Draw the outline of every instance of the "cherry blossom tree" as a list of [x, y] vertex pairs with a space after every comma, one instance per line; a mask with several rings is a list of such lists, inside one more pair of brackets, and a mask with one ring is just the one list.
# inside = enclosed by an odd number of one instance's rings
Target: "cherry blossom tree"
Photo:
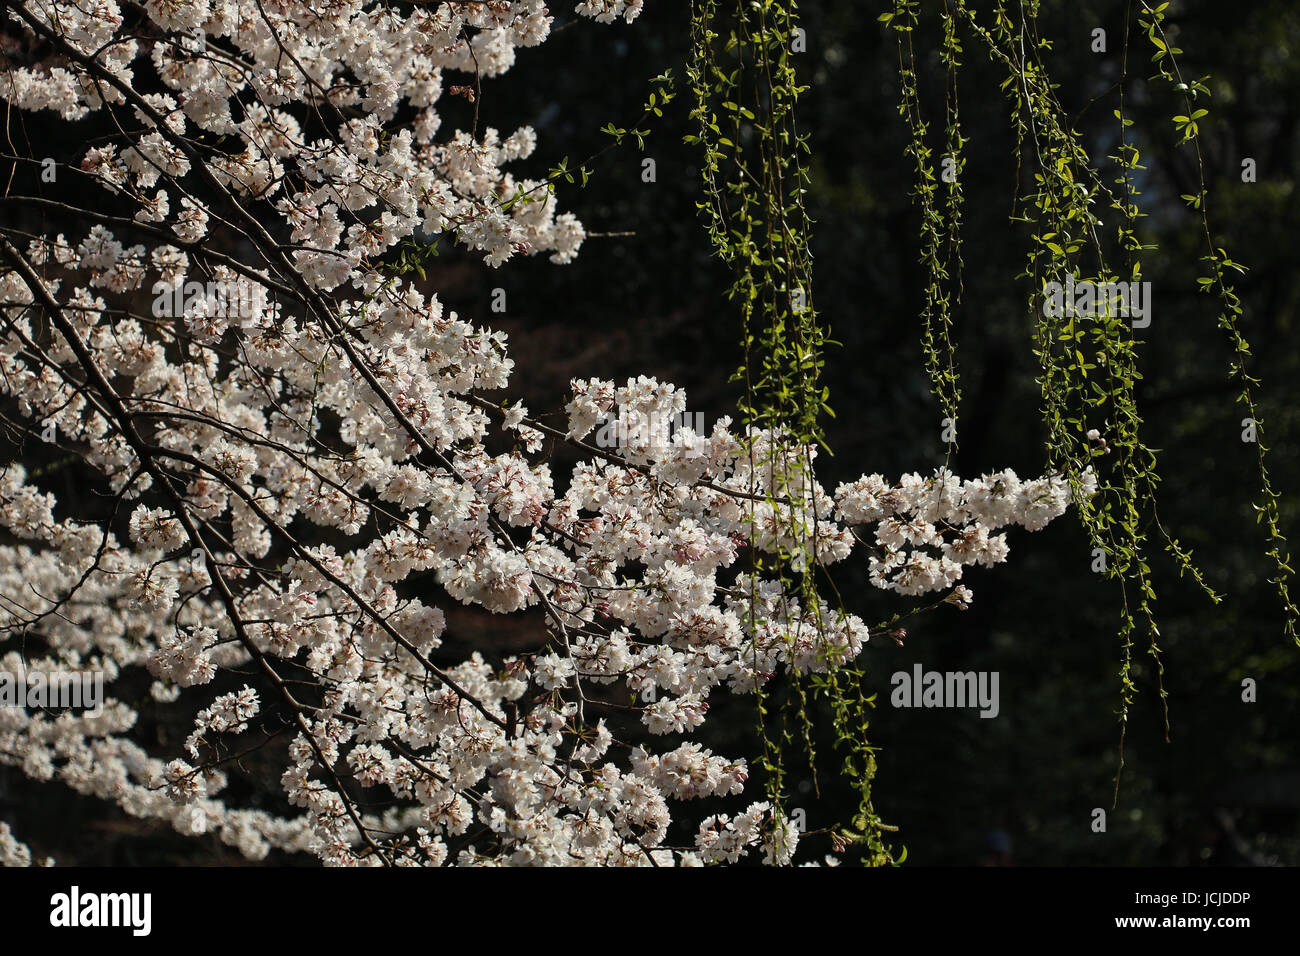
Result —
[[[540, 0], [387, 3], [368, 0], [6, 0], [0, 91], [10, 111], [40, 115], [80, 144], [75, 155], [15, 154], [0, 230], [0, 408], [6, 433], [0, 479], [0, 672], [102, 672], [108, 697], [95, 709], [0, 706], [0, 761], [190, 834], [212, 833], [253, 860], [276, 850], [314, 855], [328, 864], [552, 864], [663, 865], [796, 860], [800, 828], [754, 786], [751, 754], [714, 753], [706, 719], [714, 695], [750, 695], [792, 673], [822, 673], [871, 653], [866, 623], [827, 602], [812, 608], [746, 563], [751, 553], [811, 554], [819, 565], [862, 561], [877, 589], [965, 606], [964, 568], [1005, 561], [1009, 527], [1041, 528], [1093, 487], [1053, 475], [1023, 481], [1010, 471], [964, 480], [944, 469], [890, 480], [872, 473], [829, 492], [801, 469], [816, 450], [730, 419], [667, 430], [688, 411], [684, 392], [652, 378], [574, 380], [562, 428], [511, 399], [507, 336], [445, 309], [436, 293], [393, 265], [444, 236], [501, 268], [520, 256], [546, 255], [560, 269], [578, 254], [586, 232], [545, 177], [527, 177], [534, 130], [443, 129], [440, 103], [475, 92], [547, 39], [553, 17]], [[548, 643], [509, 657], [447, 639], [443, 609], [455, 601], [510, 618], [531, 608], [545, 617]], [[230, 795], [241, 756], [279, 741], [288, 813], [271, 813]], [[77, 460], [94, 494], [57, 500], [28, 454], [52, 446]], [[144, 709], [173, 714], [191, 729], [182, 747], [165, 753], [138, 732]], [[711, 796], [731, 803], [674, 844], [669, 830], [687, 802]], [[587, 0], [575, 12], [599, 23], [636, 20], [641, 0]], [[0, 823], [0, 860], [29, 863], [19, 822]], [[550, 452], [561, 444], [582, 453], [577, 466], [555, 475]]]

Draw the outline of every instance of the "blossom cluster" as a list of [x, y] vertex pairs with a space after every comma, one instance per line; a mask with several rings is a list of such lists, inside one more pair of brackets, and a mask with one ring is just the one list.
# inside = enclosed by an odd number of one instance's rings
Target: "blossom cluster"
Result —
[[[877, 474], [838, 486], [835, 497], [840, 518], [854, 524], [874, 524], [876, 552], [869, 557], [872, 584], [910, 596], [950, 588], [960, 579], [965, 565], [992, 566], [1005, 560], [1009, 551], [1005, 533], [990, 533], [1013, 524], [1037, 531], [1069, 508], [1072, 493], [1068, 480], [1058, 475], [1023, 482], [1009, 469], [974, 480], [962, 481], [946, 469], [939, 469], [931, 479], [912, 472], [893, 485]], [[1089, 496], [1096, 491], [1096, 476], [1089, 470], [1083, 475], [1082, 492]]]

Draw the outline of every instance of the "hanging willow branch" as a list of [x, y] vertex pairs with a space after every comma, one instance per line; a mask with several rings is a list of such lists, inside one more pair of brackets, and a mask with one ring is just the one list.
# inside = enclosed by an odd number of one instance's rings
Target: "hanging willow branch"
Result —
[[[944, 0], [942, 61], [948, 69], [945, 159], [960, 182], [962, 138], [955, 103], [961, 25], [1006, 72], [1001, 88], [1010, 105], [1018, 168], [1030, 157], [1029, 176], [1017, 198], [1023, 211], [1012, 220], [1029, 225], [1031, 238], [1026, 267], [1018, 278], [1029, 282], [1028, 308], [1034, 324], [1033, 347], [1038, 361], [1048, 464], [1078, 487], [1085, 468], [1092, 466], [1103, 480], [1099, 492], [1078, 512], [1106, 575], [1118, 584], [1121, 608], [1120, 735], [1115, 801], [1124, 764], [1124, 730], [1137, 687], [1133, 679], [1133, 633], [1142, 619], [1164, 710], [1165, 737], [1170, 731], [1148, 544], [1152, 526], [1181, 573], [1190, 576], [1214, 604], [1221, 600], [1186, 551], [1158, 520], [1157, 494], [1160, 478], [1156, 453], [1140, 436], [1141, 417], [1136, 400], [1140, 344], [1129, 311], [1109, 302], [1090, 315], [1054, 314], [1044, 306], [1047, 283], [1090, 283], [1093, 287], [1142, 282], [1143, 254], [1156, 248], [1138, 237], [1140, 152], [1126, 134], [1125, 87], [1132, 8], [1125, 27], [1123, 76], [1117, 86], [1119, 135], [1115, 154], [1107, 157], [1116, 171], [1113, 189], [1105, 183], [1059, 101], [1045, 60], [1052, 45], [1037, 30], [1038, 2], [996, 3], [986, 26], [963, 0]], [[938, 205], [933, 156], [926, 142], [928, 127], [921, 115], [912, 37], [919, 23], [917, 0], [896, 0], [893, 12], [879, 18], [898, 32], [901, 114], [911, 135], [907, 153], [916, 162], [916, 195], [922, 218], [922, 259], [927, 265], [928, 282], [922, 316], [922, 341], [933, 388], [943, 410], [955, 422], [959, 395], [950, 334], [952, 323], [944, 243], [954, 247], [960, 222], [960, 193], [953, 191], [946, 210]], [[1186, 112], [1173, 118], [1196, 155], [1200, 191], [1182, 198], [1199, 213], [1207, 250], [1199, 287], [1219, 300], [1218, 324], [1226, 331], [1233, 349], [1231, 376], [1241, 387], [1239, 402], [1258, 431], [1253, 388], [1260, 383], [1246, 372], [1250, 348], [1237, 326], [1243, 309], [1227, 278], [1230, 271], [1244, 272], [1213, 239], [1205, 206], [1206, 190], [1197, 123], [1208, 111], [1195, 108], [1197, 98], [1210, 96], [1203, 81], [1185, 82], [1162, 24], [1167, 3], [1154, 7], [1140, 0], [1137, 21], [1152, 43], [1158, 72], [1180, 95]], [[1279, 496], [1271, 486], [1262, 434], [1256, 444], [1263, 502], [1256, 507], [1268, 536], [1287, 636], [1296, 641], [1297, 609], [1288, 592], [1292, 570], [1279, 523]], [[1113, 239], [1104, 235], [1097, 202], [1118, 215]]]
[[[1046, 61], [1051, 45], [1037, 31], [1038, 2], [997, 3], [983, 20], [962, 0], [943, 0], [940, 57], [946, 72], [942, 153], [936, 157], [922, 110], [914, 37], [920, 25], [920, 0], [894, 0], [893, 10], [879, 17], [898, 36], [900, 115], [905, 122], [921, 219], [920, 256], [926, 275], [920, 327], [927, 372], [942, 414], [956, 426], [961, 396], [954, 335], [955, 313], [961, 302], [964, 136], [959, 113], [958, 82], [966, 38], [1006, 72], [1002, 86], [1016, 140], [1015, 163], [1022, 176], [1012, 220], [1028, 227], [1029, 243], [1024, 271], [1041, 392], [1048, 467], [1069, 480], [1101, 570], [1117, 584], [1120, 609], [1120, 739], [1114, 798], [1117, 804], [1128, 716], [1135, 694], [1133, 636], [1141, 620], [1170, 734], [1148, 540], [1154, 528], [1163, 549], [1215, 604], [1221, 600], [1186, 551], [1158, 520], [1158, 454], [1144, 442], [1136, 396], [1141, 340], [1127, 302], [1106, 301], [1087, 317], [1044, 307], [1047, 284], [1089, 284], [1103, 288], [1143, 281], [1143, 254], [1155, 249], [1138, 235], [1140, 153], [1127, 134], [1124, 79], [1117, 85], [1119, 134], [1108, 184], [1060, 104]], [[692, 0], [692, 56], [688, 71], [698, 132], [686, 139], [702, 149], [703, 214], [714, 251], [734, 272], [728, 296], [740, 313], [745, 358], [735, 377], [743, 384], [742, 415], [746, 424], [773, 436], [770, 445], [750, 444], [751, 464], [767, 470], [773, 515], [788, 523], [789, 549], [774, 556], [751, 555], [751, 573], [779, 581], [794, 642], [802, 627], [825, 627], [823, 606], [817, 596], [815, 523], [776, 502], [809, 498], [815, 449], [828, 450], [820, 416], [831, 413], [821, 379], [827, 336], [813, 305], [806, 134], [799, 134], [794, 112], [800, 93], [791, 45], [802, 41], [793, 0]], [[846, 771], [862, 798], [851, 836], [868, 845], [873, 862], [892, 862], [870, 801], [875, 749], [864, 738], [870, 703], [855, 664], [831, 666], [823, 676], [792, 673], [786, 694], [758, 689], [758, 722], [770, 795], [779, 808], [786, 797], [784, 752], [793, 742], [802, 744], [816, 773], [810, 700], [828, 700]], [[1243, 309], [1226, 276], [1243, 268], [1215, 243], [1209, 224], [1197, 121], [1207, 113], [1194, 102], [1210, 94], [1203, 82], [1185, 82], [1162, 26], [1164, 8], [1138, 0], [1137, 23], [1150, 39], [1158, 72], [1183, 99], [1185, 113], [1174, 118], [1197, 157], [1200, 192], [1182, 198], [1200, 214], [1207, 252], [1199, 287], [1219, 300], [1218, 323], [1229, 336], [1240, 403], [1257, 430], [1255, 380], [1247, 372], [1249, 346], [1238, 328]], [[1289, 594], [1290, 566], [1261, 434], [1257, 449], [1263, 501], [1257, 508], [1268, 534], [1287, 635], [1296, 640], [1297, 609]], [[1100, 490], [1091, 500], [1081, 492], [1087, 468], [1100, 475]], [[1097, 205], [1117, 215], [1113, 234], [1104, 231]], [[1132, 7], [1125, 25], [1123, 74], [1126, 78]]]
[[[829, 612], [824, 607], [817, 588], [817, 520], [815, 503], [810, 520], [800, 509], [779, 506], [779, 499], [814, 501], [812, 462], [818, 448], [829, 452], [820, 420], [831, 411], [821, 379], [827, 336], [813, 305], [811, 222], [806, 207], [808, 138], [796, 126], [796, 102], [805, 89], [796, 78], [794, 48], [801, 39], [794, 2], [735, 0], [724, 7], [718, 0], [695, 0], [692, 6], [692, 57], [688, 72], [699, 132], [686, 140], [701, 147], [705, 201], [700, 204], [716, 255], [731, 267], [734, 277], [728, 296], [740, 311], [745, 361], [734, 379], [743, 382], [742, 419], [751, 428], [749, 452], [754, 474], [767, 471], [770, 512], [755, 508], [750, 514], [770, 513], [781, 523], [788, 549], [764, 556], [751, 552], [751, 576], [779, 581], [791, 648], [812, 628], [821, 649]], [[863, 675], [854, 664], [830, 664], [831, 649], [825, 645], [826, 673], [802, 674], [791, 668], [790, 687], [782, 700], [758, 687], [757, 719], [770, 798], [779, 809], [787, 801], [784, 750], [796, 742], [806, 750], [816, 787], [816, 757], [810, 703], [819, 698], [829, 705], [844, 778], [852, 782], [860, 797], [857, 818], [842, 834], [866, 847], [869, 863], [891, 862], [870, 797], [875, 768], [874, 750], [865, 737], [871, 704], [863, 688]], [[748, 625], [758, 623], [757, 607], [751, 602]], [[759, 443], [757, 429], [766, 430], [769, 441]]]

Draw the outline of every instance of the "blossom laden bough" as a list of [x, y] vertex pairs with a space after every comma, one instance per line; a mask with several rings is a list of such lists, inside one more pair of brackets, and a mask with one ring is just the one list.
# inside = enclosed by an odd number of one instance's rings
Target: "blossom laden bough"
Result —
[[[945, 470], [892, 483], [871, 474], [828, 493], [809, 476], [784, 473], [815, 454], [786, 435], [715, 421], [709, 429], [594, 448], [586, 439], [612, 408], [642, 422], [685, 420], [686, 393], [653, 378], [574, 381], [566, 431], [499, 399], [514, 369], [505, 335], [465, 320], [389, 267], [401, 246], [452, 236], [496, 267], [523, 253], [572, 260], [585, 234], [573, 215], [557, 211], [549, 186], [503, 170], [533, 152], [533, 130], [440, 132], [444, 72], [494, 77], [549, 34], [552, 17], [540, 0], [402, 5], [151, 0], [142, 7], [32, 0], [8, 4], [6, 30], [30, 55], [0, 76], [0, 93], [14, 108], [94, 125], [105, 135], [58, 171], [97, 194], [80, 209], [16, 187], [0, 237], [0, 395], [8, 427], [75, 455], [108, 495], [108, 511], [57, 498], [18, 460], [0, 467], [0, 641], [23, 638], [3, 665], [102, 671], [109, 697], [97, 715], [0, 708], [0, 760], [190, 834], [211, 833], [254, 860], [276, 851], [312, 853], [328, 864], [690, 864], [733, 862], [751, 850], [771, 864], [792, 861], [799, 829], [767, 801], [706, 818], [688, 842], [669, 842], [683, 800], [744, 797], [750, 764], [704, 746], [713, 695], [752, 692], [790, 672], [824, 672], [861, 655], [871, 638], [861, 618], [786, 599], [778, 582], [739, 570], [743, 551], [805, 551], [827, 566], [864, 551], [873, 585], [907, 595], [947, 591], [969, 603], [963, 568], [1006, 559], [1006, 526], [1040, 527], [1066, 510], [1069, 487], [1055, 476], [1022, 482], [1010, 471], [965, 482]], [[439, 601], [544, 617], [550, 644], [508, 656], [452, 638]], [[281, 783], [290, 813], [239, 806], [227, 787], [240, 755], [275, 738], [287, 726]], [[190, 736], [161, 755], [136, 738], [143, 707], [182, 714]], [[576, 11], [599, 21], [635, 20], [640, 2], [592, 0]], [[548, 438], [590, 453], [564, 474], [552, 474]], [[796, 527], [815, 528], [815, 548], [791, 548]], [[2, 827], [0, 856], [30, 859]]]

